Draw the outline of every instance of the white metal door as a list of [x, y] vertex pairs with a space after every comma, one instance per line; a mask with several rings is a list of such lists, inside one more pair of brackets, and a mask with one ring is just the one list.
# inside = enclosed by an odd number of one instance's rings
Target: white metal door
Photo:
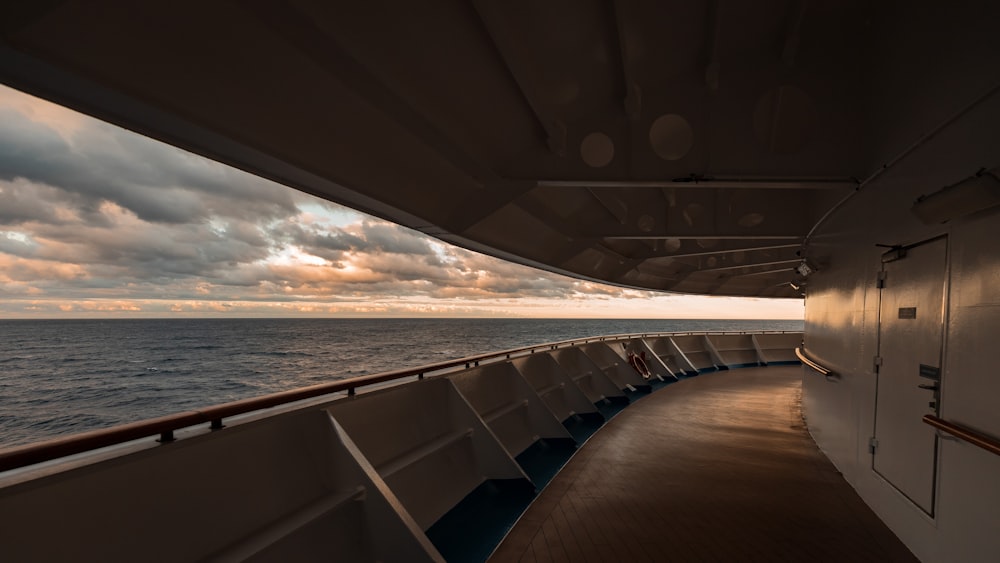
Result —
[[921, 421], [924, 415], [938, 413], [941, 370], [944, 309], [946, 296], [946, 238], [940, 238], [906, 249], [904, 257], [884, 264], [884, 286], [881, 293], [879, 330], [879, 355], [881, 362], [878, 372], [874, 453], [873, 468], [928, 514], [933, 514], [937, 438], [933, 428]]

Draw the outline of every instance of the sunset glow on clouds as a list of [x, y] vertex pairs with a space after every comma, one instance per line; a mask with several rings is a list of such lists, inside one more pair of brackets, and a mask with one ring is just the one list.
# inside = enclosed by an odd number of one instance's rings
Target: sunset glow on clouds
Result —
[[802, 318], [802, 301], [666, 295], [585, 282], [509, 263], [455, 247], [413, 231], [330, 203], [142, 137], [0, 86], [0, 317], [333, 316], [509, 316], [603, 318]]

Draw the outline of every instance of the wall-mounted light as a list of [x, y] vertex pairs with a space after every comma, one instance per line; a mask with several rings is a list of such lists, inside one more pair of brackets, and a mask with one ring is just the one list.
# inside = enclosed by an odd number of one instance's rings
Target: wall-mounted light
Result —
[[959, 182], [927, 195], [920, 196], [915, 202], [911, 210], [924, 224], [930, 225], [939, 224], [1000, 204], [1000, 180], [992, 172], [984, 169], [974, 175]]
[[814, 265], [803, 259], [794, 269], [802, 278], [806, 278], [818, 270]]
[[882, 254], [881, 259], [882, 263], [888, 263], [905, 258], [907, 254], [907, 248], [901, 245], [897, 245], [875, 244], [876, 247], [888, 248], [889, 250]]

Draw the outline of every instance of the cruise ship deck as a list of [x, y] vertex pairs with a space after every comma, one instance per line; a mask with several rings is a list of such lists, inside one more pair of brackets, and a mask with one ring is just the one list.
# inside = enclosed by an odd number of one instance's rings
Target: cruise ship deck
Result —
[[[996, 563], [1000, 547], [1000, 380], [995, 369], [1000, 317], [1000, 2], [625, 1], [599, 2], [348, 2], [230, 0], [172, 3], [67, 0], [11, 3], [0, 10], [0, 83], [268, 179], [477, 252], [583, 280], [639, 290], [703, 296], [804, 299], [804, 332], [792, 335], [636, 334], [546, 345], [316, 385], [0, 452], [0, 523], [3, 560], [145, 561], [152, 547], [161, 560], [257, 560], [453, 561], [449, 537], [486, 547], [453, 524], [476, 528], [470, 514], [501, 512], [478, 493], [504, 483], [529, 497], [543, 481], [525, 461], [551, 441], [568, 444], [650, 387], [625, 358], [645, 354], [658, 378], [702, 373], [645, 396], [602, 427], [543, 491], [496, 552], [497, 560], [905, 560]], [[190, 207], [165, 189], [156, 218]], [[26, 239], [13, 200], [10, 241]], [[231, 186], [218, 193], [264, 201], [255, 191]], [[139, 191], [128, 193], [134, 212], [152, 207]], [[29, 149], [9, 153], [42, 170]], [[18, 251], [33, 260], [45, 254], [17, 242]], [[777, 365], [800, 358], [816, 372]], [[517, 518], [513, 514], [490, 541], [487, 551]], [[416, 336], [405, 345], [435, 347]], [[668, 306], [651, 316], [676, 315]]]
[[637, 402], [612, 419], [575, 455], [532, 504], [493, 555], [494, 561], [917, 561], [907, 549], [869, 509], [812, 440], [805, 427], [800, 406], [802, 367], [775, 366], [715, 372], [684, 380]]

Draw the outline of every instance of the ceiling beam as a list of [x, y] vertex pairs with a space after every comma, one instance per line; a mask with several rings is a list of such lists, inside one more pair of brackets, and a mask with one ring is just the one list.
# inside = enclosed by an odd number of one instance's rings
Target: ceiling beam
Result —
[[474, 193], [466, 197], [461, 205], [457, 206], [458, 211], [447, 219], [445, 223], [452, 232], [462, 234], [481, 222], [487, 219], [534, 188], [533, 182], [501, 181], [487, 186], [484, 192]]
[[513, 54], [517, 50], [512, 47], [511, 42], [520, 40], [516, 34], [506, 33], [501, 28], [496, 11], [502, 9], [505, 3], [495, 3], [484, 0], [472, 0], [471, 5], [486, 33], [503, 63], [511, 79], [517, 87], [539, 126], [546, 136], [545, 142], [550, 150], [555, 154], [564, 158], [567, 154], [567, 128], [565, 124], [557, 120], [546, 118], [542, 110], [542, 104], [533, 93], [525, 77], [528, 73], [524, 73]]
[[763, 270], [751, 272], [733, 274], [732, 277], [755, 276], [760, 275], [782, 273], [791, 273], [792, 269], [785, 267], [779, 268], [771, 268]]
[[[779, 275], [791, 271], [787, 268], [781, 268], [779, 269], [771, 269], [745, 274], [722, 275], [717, 277], [713, 280], [706, 280], [704, 283], [707, 294], [717, 294], [728, 284], [738, 281], [740, 277], [753, 275], [758, 276], [764, 276], [765, 280], [769, 275], [773, 280], [780, 279]], [[762, 287], [763, 285], [768, 283], [768, 281], [754, 282], [758, 289], [758, 295], [774, 287], [787, 284], [784, 279], [778, 283], [770, 286]], [[729, 292], [722, 291], [723, 294], [728, 294]]]
[[721, 28], [721, 19], [719, 15], [719, 0], [710, 0], [707, 4], [707, 20], [706, 39], [704, 48], [705, 56], [705, 64], [704, 75], [705, 85], [712, 94], [716, 93], [719, 88], [720, 62]]
[[707, 231], [703, 233], [692, 233], [680, 234], [676, 233], [631, 235], [619, 234], [595, 234], [585, 235], [584, 238], [614, 240], [674, 239], [689, 240], [693, 239], [706, 240], [752, 240], [756, 239], [765, 240], [802, 240], [804, 235], [800, 234], [753, 234], [731, 233], [720, 234]]
[[681, 178], [672, 180], [652, 180], [648, 181], [634, 180], [617, 181], [595, 180], [538, 180], [536, 186], [542, 188], [670, 188], [685, 189], [729, 188], [782, 189], [855, 189], [858, 184], [856, 180], [849, 178], [795, 177], [782, 178], [777, 177], [714, 177], [702, 179]]
[[722, 248], [707, 249], [696, 251], [681, 251], [673, 253], [651, 251], [647, 254], [642, 255], [645, 259], [656, 258], [680, 258], [717, 255], [741, 252], [751, 252], [765, 250], [797, 249], [802, 246], [799, 242], [792, 244], [767, 244], [760, 246], [749, 246], [744, 244]]
[[644, 261], [644, 259], [628, 259], [620, 261], [620, 265], [612, 269], [609, 273], [609, 277], [612, 279], [619, 279], [626, 274], [640, 266]]
[[805, 18], [806, 6], [806, 2], [800, 0], [793, 4], [789, 23], [781, 55], [782, 62], [789, 68], [794, 68], [796, 58], [799, 48], [802, 24]]
[[610, 0], [610, 14], [612, 22], [611, 28], [612, 38], [617, 42], [623, 95], [622, 104], [625, 113], [630, 120], [635, 120], [639, 118], [641, 110], [641, 95], [633, 73], [631, 69], [627, 40], [628, 34], [623, 4], [622, 0]]
[[248, 0], [240, 4], [248, 13], [252, 14], [265, 26], [316, 65], [349, 87], [361, 98], [419, 139], [443, 158], [483, 187], [488, 184], [500, 180], [495, 171], [460, 148], [429, 119], [414, 108], [399, 94], [399, 90], [382, 82], [350, 54], [308, 16], [290, 4], [268, 2], [264, 0]]
[[[699, 268], [698, 271], [717, 271], [734, 270], [744, 268], [751, 268], [763, 266], [774, 266], [784, 264], [791, 264], [800, 262], [801, 258], [795, 258], [772, 261], [752, 263], [748, 263], [706, 268]], [[783, 268], [789, 270], [791, 268]]]
[[620, 197], [618, 191], [603, 189], [599, 191], [595, 188], [588, 188], [587, 191], [619, 224], [626, 225], [629, 213], [629, 207], [627, 202]]

